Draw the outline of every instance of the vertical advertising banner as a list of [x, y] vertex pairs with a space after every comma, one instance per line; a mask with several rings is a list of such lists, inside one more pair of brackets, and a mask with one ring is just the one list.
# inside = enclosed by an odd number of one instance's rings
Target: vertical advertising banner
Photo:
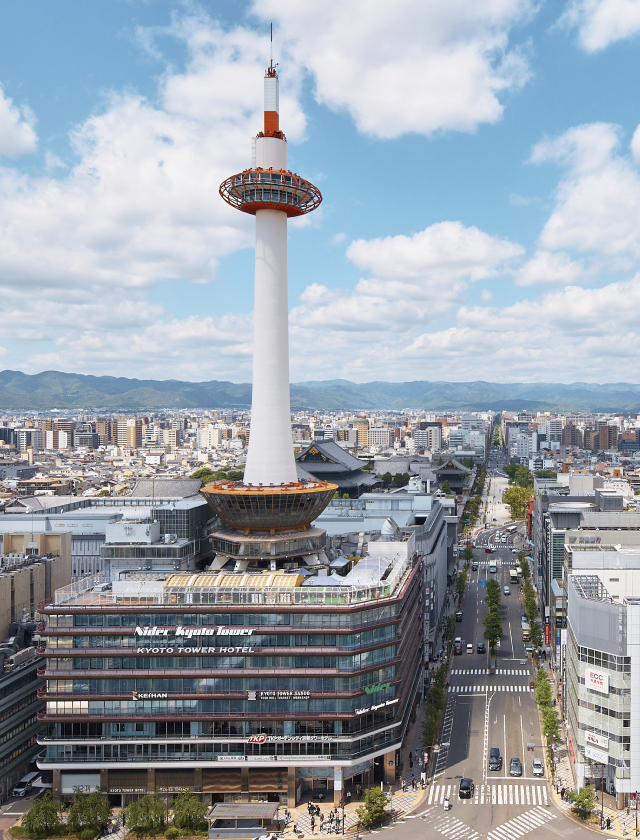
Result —
[[550, 644], [551, 633], [550, 632], [551, 629], [549, 624], [545, 624], [544, 629], [544, 642], [546, 646], [549, 646]]

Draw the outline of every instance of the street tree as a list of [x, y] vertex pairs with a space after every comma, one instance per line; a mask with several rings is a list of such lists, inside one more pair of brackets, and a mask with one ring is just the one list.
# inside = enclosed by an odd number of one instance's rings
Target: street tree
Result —
[[458, 605], [462, 604], [462, 598], [463, 598], [467, 581], [467, 574], [464, 570], [460, 572], [457, 580], [455, 589], [458, 600]]
[[559, 735], [558, 721], [555, 709], [552, 706], [542, 707], [541, 713], [542, 715], [543, 733], [549, 742], [552, 743], [558, 739]]
[[177, 828], [182, 829], [188, 829], [197, 830], [207, 827], [204, 818], [207, 812], [207, 805], [200, 801], [199, 797], [190, 793], [180, 793], [173, 802], [172, 807], [174, 814], [174, 823]]
[[28, 836], [34, 840], [42, 840], [54, 837], [60, 833], [61, 823], [57, 805], [52, 800], [50, 791], [46, 791], [42, 798], [34, 801], [30, 809], [22, 820], [22, 826], [25, 830]]
[[387, 799], [381, 789], [377, 786], [367, 790], [365, 794], [365, 800], [363, 805], [359, 806], [356, 812], [360, 823], [368, 828], [377, 824], [381, 824], [387, 815], [384, 809], [387, 804]]
[[489, 643], [492, 652], [496, 651], [495, 650], [497, 640], [502, 637], [502, 625], [498, 609], [491, 607], [483, 619], [484, 631], [484, 637]]
[[542, 631], [540, 623], [536, 621], [533, 621], [530, 626], [530, 639], [531, 643], [534, 648], [539, 648], [542, 644], [543, 639], [542, 636]]
[[524, 518], [528, 507], [532, 491], [532, 487], [522, 487], [518, 485], [512, 485], [503, 493], [503, 502], [510, 507], [512, 519], [516, 520]]
[[536, 703], [540, 706], [547, 706], [551, 705], [552, 695], [551, 687], [547, 678], [541, 670], [538, 674], [543, 674], [543, 679], [536, 679], [535, 698]]
[[112, 813], [112, 809], [107, 798], [97, 791], [87, 794], [78, 791], [74, 792], [74, 800], [69, 811], [67, 823], [71, 833], [79, 835], [84, 831], [92, 832], [92, 837], [99, 833], [107, 824]]
[[136, 801], [130, 803], [125, 810], [127, 826], [131, 832], [139, 836], [150, 835], [154, 836], [163, 831], [166, 820], [167, 804], [156, 794], [149, 794]]
[[582, 787], [578, 792], [570, 790], [567, 794], [568, 798], [574, 803], [572, 810], [582, 819], [587, 819], [590, 815], [597, 801], [597, 795], [595, 790], [590, 786]]

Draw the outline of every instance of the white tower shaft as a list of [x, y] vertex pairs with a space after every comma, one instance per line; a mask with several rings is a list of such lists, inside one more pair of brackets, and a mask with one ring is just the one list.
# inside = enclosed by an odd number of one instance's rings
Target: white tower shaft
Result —
[[[278, 210], [259, 209], [256, 213], [253, 374], [252, 409], [249, 446], [243, 484], [279, 485], [297, 481], [297, 475], [292, 442], [289, 375], [288, 308], [287, 234], [287, 214]], [[257, 137], [256, 142], [256, 163], [259, 168], [279, 170], [286, 169], [286, 139], [281, 135]], [[278, 134], [278, 79], [274, 76], [265, 79], [265, 129], [272, 126]]]

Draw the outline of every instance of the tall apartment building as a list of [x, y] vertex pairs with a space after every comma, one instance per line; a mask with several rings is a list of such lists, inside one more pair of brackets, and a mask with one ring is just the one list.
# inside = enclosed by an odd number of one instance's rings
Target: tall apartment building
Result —
[[584, 442], [582, 431], [572, 423], [567, 423], [563, 429], [562, 440], [563, 445], [572, 447], [583, 448]]
[[31, 428], [24, 427], [16, 430], [16, 447], [17, 451], [26, 452], [30, 447], [35, 451], [43, 451], [43, 434], [41, 429]]
[[616, 449], [617, 447], [618, 435], [619, 431], [618, 427], [613, 425], [604, 424], [599, 427], [598, 434], [598, 449], [603, 450]]
[[379, 446], [386, 449], [391, 447], [395, 439], [395, 435], [393, 429], [373, 427], [369, 429], [369, 446]]
[[352, 427], [357, 430], [358, 438], [358, 445], [364, 447], [369, 447], [369, 429], [370, 425], [368, 420], [365, 418], [355, 418], [352, 423]]
[[126, 446], [132, 448], [140, 448], [142, 445], [142, 420], [139, 418], [122, 418], [117, 420], [117, 442], [118, 446]]

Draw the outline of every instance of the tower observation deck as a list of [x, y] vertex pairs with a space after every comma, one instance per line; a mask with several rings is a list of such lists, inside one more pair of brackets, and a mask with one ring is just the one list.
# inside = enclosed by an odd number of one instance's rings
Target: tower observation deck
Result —
[[[214, 533], [214, 544], [231, 556], [238, 556], [245, 551], [248, 542], [242, 542], [242, 536], [263, 532], [273, 535], [282, 531], [282, 539], [286, 542], [286, 532], [298, 532], [291, 543], [300, 546], [300, 531], [313, 531], [315, 536], [309, 543], [317, 550], [319, 531], [309, 526], [328, 504], [338, 486], [324, 482], [298, 482], [292, 442], [289, 376], [287, 236], [287, 219], [311, 212], [322, 202], [321, 193], [312, 183], [287, 169], [287, 142], [279, 124], [279, 81], [273, 62], [264, 77], [264, 127], [255, 139], [255, 157], [252, 167], [228, 178], [220, 186], [220, 196], [233, 207], [256, 217], [254, 311], [253, 386], [250, 437], [243, 483], [215, 482], [201, 491], [212, 508], [230, 530]], [[270, 555], [279, 557], [288, 553], [275, 545], [272, 537]], [[233, 551], [236, 543], [245, 548]]]

